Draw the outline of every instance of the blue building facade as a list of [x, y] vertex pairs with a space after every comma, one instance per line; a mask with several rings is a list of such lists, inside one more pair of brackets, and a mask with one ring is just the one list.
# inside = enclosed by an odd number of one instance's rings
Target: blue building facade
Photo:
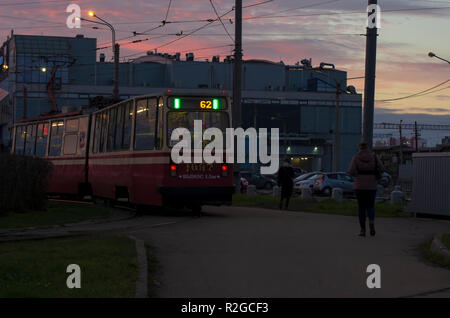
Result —
[[[291, 158], [296, 166], [309, 170], [331, 170], [334, 139], [337, 92], [339, 92], [339, 170], [346, 169], [361, 137], [362, 97], [351, 88], [347, 89], [347, 72], [336, 70], [333, 64], [322, 63], [317, 67], [313, 67], [309, 59], [295, 65], [286, 65], [282, 62], [274, 62], [263, 60], [248, 60], [243, 63], [242, 86], [243, 127], [279, 127], [281, 135], [280, 153]], [[12, 34], [0, 47], [0, 55], [3, 65], [0, 77], [0, 88], [8, 92], [10, 115], [8, 120], [2, 123], [3, 143], [7, 143], [7, 130], [13, 122], [25, 118], [33, 118], [51, 111], [63, 111], [74, 107], [89, 108], [91, 100], [98, 96], [112, 97], [113, 63], [104, 60], [101, 54], [97, 59], [96, 39], [82, 36], [70, 37], [36, 36]], [[146, 55], [119, 64], [119, 94], [122, 99], [172, 88], [224, 90], [231, 92], [233, 85], [233, 57], [215, 57], [210, 60], [196, 60], [192, 52], [184, 57], [148, 51]]]

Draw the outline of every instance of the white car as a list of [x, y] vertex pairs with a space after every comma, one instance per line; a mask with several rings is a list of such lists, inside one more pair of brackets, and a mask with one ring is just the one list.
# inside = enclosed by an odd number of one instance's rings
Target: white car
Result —
[[308, 187], [312, 188], [314, 184], [316, 179], [320, 176], [320, 173], [317, 173], [310, 176], [304, 180], [296, 181], [294, 184], [294, 192], [300, 194], [301, 194], [301, 188]]

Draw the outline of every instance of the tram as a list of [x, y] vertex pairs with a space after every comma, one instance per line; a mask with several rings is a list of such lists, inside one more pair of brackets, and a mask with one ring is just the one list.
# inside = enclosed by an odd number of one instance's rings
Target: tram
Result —
[[48, 189], [48, 193], [75, 195], [82, 197], [87, 195], [108, 200], [124, 200], [136, 206], [164, 206], [187, 207], [198, 210], [203, 204], [214, 205], [230, 204], [233, 191], [233, 165], [225, 163], [174, 163], [171, 159], [171, 133], [177, 128], [186, 128], [194, 135], [194, 121], [202, 120], [202, 130], [212, 127], [219, 128], [224, 132], [231, 124], [231, 109], [229, 96], [223, 91], [213, 93], [183, 90], [167, 90], [159, 94], [144, 95], [125, 100], [89, 114], [79, 112], [63, 113], [18, 121], [13, 128], [12, 154], [41, 157], [52, 162], [53, 171]]

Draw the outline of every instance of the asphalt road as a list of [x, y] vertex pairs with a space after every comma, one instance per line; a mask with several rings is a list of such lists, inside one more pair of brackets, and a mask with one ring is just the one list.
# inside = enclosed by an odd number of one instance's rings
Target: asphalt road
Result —
[[[206, 207], [204, 216], [199, 218], [188, 216], [145, 216], [139, 219], [142, 226], [129, 232], [152, 246], [161, 268], [156, 278], [161, 283], [156, 292], [158, 297], [394, 297], [417, 296], [450, 297], [450, 271], [431, 264], [422, 258], [418, 249], [420, 245], [433, 234], [450, 231], [450, 221], [404, 218], [377, 218], [377, 237], [358, 237], [359, 228], [355, 217], [289, 212], [251, 208], [227, 207]], [[366, 284], [367, 274], [366, 269], [369, 264], [378, 264], [381, 268], [381, 289], [369, 289]], [[147, 228], [145, 224], [162, 224]]]

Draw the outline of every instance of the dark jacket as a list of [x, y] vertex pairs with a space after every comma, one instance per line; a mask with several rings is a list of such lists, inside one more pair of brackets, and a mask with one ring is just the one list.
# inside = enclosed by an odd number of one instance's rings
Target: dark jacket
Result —
[[293, 168], [290, 166], [283, 166], [279, 169], [278, 176], [278, 184], [282, 189], [282, 194], [281, 192], [282, 197], [290, 196], [292, 195], [293, 187], [293, 179], [295, 178], [295, 174]]
[[[368, 150], [360, 150], [353, 158], [347, 173], [355, 177], [355, 181], [352, 189], [359, 190], [377, 190], [377, 184], [378, 184], [375, 171], [376, 167], [380, 175], [384, 170], [384, 166], [376, 155], [372, 152]], [[378, 162], [375, 165], [375, 159]]]

